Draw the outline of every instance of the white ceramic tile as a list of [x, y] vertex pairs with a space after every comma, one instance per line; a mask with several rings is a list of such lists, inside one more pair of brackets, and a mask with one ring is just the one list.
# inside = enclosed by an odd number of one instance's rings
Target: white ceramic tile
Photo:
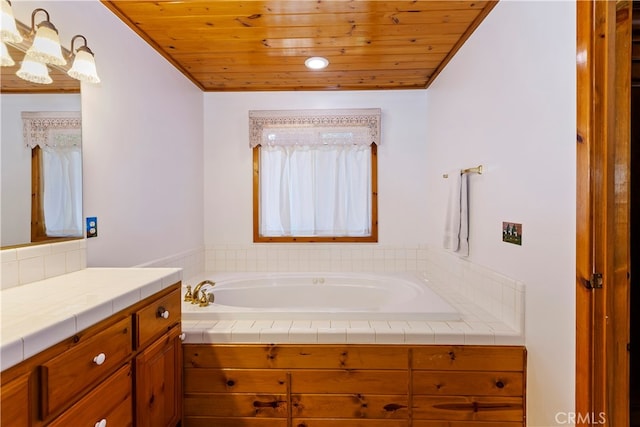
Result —
[[234, 343], [260, 343], [260, 332], [257, 330], [249, 328], [235, 328], [231, 330], [231, 338]]
[[514, 335], [496, 334], [494, 338], [494, 345], [524, 345], [524, 338], [519, 335]]
[[101, 304], [96, 305], [90, 308], [91, 309], [84, 310], [76, 314], [76, 327], [78, 331], [85, 329], [97, 323], [113, 314], [114, 314], [112, 301], [109, 300]]
[[63, 274], [67, 272], [66, 265], [66, 253], [52, 253], [52, 254], [44, 256], [44, 262], [45, 276], [46, 278], [53, 277]]
[[284, 329], [272, 328], [267, 329], [260, 329], [260, 343], [289, 343], [289, 328]]
[[19, 270], [19, 261], [15, 260], [16, 261], [10, 261], [2, 262], [1, 269], [1, 290], [12, 288], [20, 284], [19, 277], [20, 279]]
[[346, 342], [353, 344], [367, 344], [376, 342], [376, 337], [375, 330], [368, 327], [364, 328], [352, 327], [346, 329]]
[[44, 257], [34, 257], [32, 258], [21, 259], [19, 262], [19, 275], [21, 284], [29, 283], [41, 280], [45, 278], [44, 269]]
[[229, 343], [233, 342], [232, 335], [230, 330], [218, 329], [209, 329], [203, 331], [203, 341], [207, 343]]
[[147, 284], [140, 288], [140, 294], [142, 299], [144, 299], [148, 297], [153, 295], [162, 290], [162, 280], [156, 280]]
[[461, 345], [465, 343], [465, 335], [463, 331], [458, 331], [450, 330], [450, 332], [436, 332], [434, 339], [435, 344], [457, 344]]
[[7, 262], [12, 261], [16, 261], [17, 259], [17, 249], [3, 249], [5, 250], [0, 250], [0, 262], [4, 263]]
[[21, 260], [38, 257], [42, 257], [51, 253], [51, 245], [47, 244], [41, 244], [43, 245], [24, 246], [26, 247], [17, 248], [17, 259]]
[[113, 299], [112, 302], [113, 312], [116, 313], [142, 300], [139, 289], [134, 289], [127, 292]]
[[10, 367], [19, 363], [24, 359], [23, 344], [23, 340], [21, 338], [8, 342], [3, 342], [0, 351], [0, 366], [1, 370], [5, 370], [6, 368]]
[[404, 331], [402, 330], [395, 330], [384, 328], [382, 329], [374, 328], [375, 332], [375, 337], [376, 343], [381, 344], [400, 344], [405, 342]]
[[371, 328], [370, 322], [365, 320], [353, 320], [349, 321], [349, 327], [352, 329], [366, 329]]
[[84, 240], [75, 240], [71, 241], [56, 243], [50, 245], [50, 253], [52, 254], [69, 252], [70, 251], [77, 251], [82, 249], [80, 242]]
[[69, 318], [56, 322], [33, 333], [27, 335], [23, 337], [24, 347], [24, 357], [26, 358], [30, 357], [63, 340], [73, 335], [77, 332], [76, 325], [76, 321], [75, 317], [69, 317]]
[[431, 330], [427, 330], [413, 329], [404, 330], [404, 335], [405, 343], [410, 344], [435, 344], [435, 333]]
[[329, 343], [334, 344], [347, 342], [346, 337], [346, 328], [318, 328], [318, 343]]
[[289, 330], [289, 343], [297, 343], [301, 344], [306, 343], [317, 343], [318, 339], [317, 334], [318, 334], [317, 329], [309, 328], [293, 328]]
[[464, 344], [469, 345], [494, 345], [495, 341], [494, 333], [488, 332], [476, 333], [474, 332], [465, 332]]

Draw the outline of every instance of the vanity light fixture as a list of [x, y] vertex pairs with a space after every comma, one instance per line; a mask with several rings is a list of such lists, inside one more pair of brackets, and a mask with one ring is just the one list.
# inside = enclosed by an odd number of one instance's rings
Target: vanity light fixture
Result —
[[[75, 58], [72, 66], [67, 73], [71, 77], [81, 81], [92, 83], [99, 83], [100, 79], [97, 74], [96, 66], [93, 52], [88, 47], [86, 38], [81, 35], [75, 35], [71, 41], [71, 50], [72, 56], [75, 52]], [[77, 38], [82, 38], [85, 44], [74, 51], [74, 43]]]
[[10, 1], [8, 0], [1, 0], [1, 11], [0, 9], [1, 17], [1, 29], [0, 33], [2, 42], [9, 42], [18, 43], [22, 42], [23, 38], [19, 32], [17, 28]]
[[325, 68], [328, 66], [329, 62], [326, 58], [322, 57], [310, 57], [305, 60], [305, 66], [310, 69], [315, 70], [320, 70]]
[[[22, 51], [26, 52], [20, 68], [16, 73], [18, 77], [34, 83], [45, 84], [53, 83], [47, 67], [51, 66], [65, 72], [72, 78], [89, 83], [99, 83], [100, 79], [97, 74], [93, 51], [87, 46], [87, 38], [82, 35], [77, 35], [72, 38], [70, 52], [61, 46], [57, 29], [50, 21], [49, 13], [45, 9], [39, 8], [32, 11], [30, 27], [14, 19], [10, 0], [0, 0], [2, 7], [2, 25], [1, 66], [11, 66], [16, 64], [9, 53], [6, 43]], [[46, 18], [36, 26], [35, 21], [36, 16], [39, 12], [43, 12]], [[83, 45], [76, 48], [75, 43], [77, 39], [82, 39]], [[73, 59], [73, 64], [69, 67], [67, 59]], [[27, 50], [32, 39], [33, 41]], [[21, 34], [25, 34], [24, 38]]]
[[[59, 65], [66, 65], [67, 60], [63, 57], [58, 32], [56, 28], [50, 21], [49, 13], [45, 9], [37, 8], [32, 12], [31, 27], [31, 34], [35, 33], [35, 37], [31, 46], [26, 52], [26, 56], [34, 60], [42, 62], [46, 64]], [[44, 12], [47, 19], [39, 23], [36, 31], [35, 21], [35, 17], [38, 12]]]
[[1, 41], [1, 56], [0, 65], [3, 66], [12, 66], [16, 64], [10, 55], [7, 47], [5, 43]]
[[16, 75], [24, 80], [34, 83], [43, 84], [51, 84], [53, 81], [49, 74], [47, 65], [41, 62], [32, 59], [25, 55], [20, 68], [16, 73]]

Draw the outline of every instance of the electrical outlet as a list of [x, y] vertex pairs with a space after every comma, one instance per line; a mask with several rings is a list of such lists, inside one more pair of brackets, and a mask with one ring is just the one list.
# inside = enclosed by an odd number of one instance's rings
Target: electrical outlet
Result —
[[86, 237], [89, 238], [96, 237], [98, 236], [97, 225], [97, 217], [87, 217], [86, 220]]
[[502, 222], [502, 238], [503, 242], [511, 243], [522, 246], [522, 224], [510, 222]]

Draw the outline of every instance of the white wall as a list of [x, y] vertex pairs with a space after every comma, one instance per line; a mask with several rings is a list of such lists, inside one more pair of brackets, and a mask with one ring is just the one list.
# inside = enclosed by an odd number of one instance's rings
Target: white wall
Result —
[[426, 110], [426, 92], [422, 90], [401, 91], [223, 93], [206, 93], [204, 102], [205, 118], [204, 136], [205, 188], [205, 245], [250, 245], [252, 241], [252, 151], [249, 146], [248, 125], [248, 110], [326, 109], [341, 108], [382, 108], [382, 142], [378, 149], [379, 239], [380, 244], [388, 245], [403, 244], [416, 244], [424, 241], [426, 229], [424, 218], [427, 211], [427, 192], [423, 190], [426, 176], [425, 161], [427, 151], [425, 118]]
[[203, 241], [203, 178], [202, 149], [203, 139], [202, 92], [97, 0], [84, 1], [54, 1], [14, 2], [14, 13], [24, 22], [30, 22], [30, 14], [34, 7], [45, 7], [60, 33], [62, 44], [68, 47], [73, 34], [84, 34], [94, 54], [102, 83], [97, 85], [83, 84], [82, 95], [84, 165], [84, 215], [98, 217], [98, 237], [87, 240], [87, 261], [89, 266], [132, 266], [202, 247]]
[[29, 243], [31, 238], [31, 149], [24, 144], [23, 129], [21, 114], [24, 111], [80, 111], [80, 94], [3, 94], [0, 102], [1, 116], [1, 192], [2, 196], [0, 220], [1, 220], [0, 245], [5, 246]]
[[[575, 287], [575, 124], [575, 2], [551, 2], [500, 2], [428, 90], [427, 124], [429, 149], [427, 158], [429, 205], [444, 206], [447, 196], [447, 180], [442, 179], [442, 173], [450, 170], [484, 164], [485, 174], [470, 178], [470, 261], [501, 272], [526, 284], [526, 342], [529, 354], [528, 371], [528, 423], [529, 427], [558, 425], [555, 419], [556, 412], [574, 411]], [[426, 217], [428, 245], [440, 246], [444, 218], [442, 209], [429, 209]], [[522, 247], [501, 242], [502, 220], [523, 223], [523, 240]]]

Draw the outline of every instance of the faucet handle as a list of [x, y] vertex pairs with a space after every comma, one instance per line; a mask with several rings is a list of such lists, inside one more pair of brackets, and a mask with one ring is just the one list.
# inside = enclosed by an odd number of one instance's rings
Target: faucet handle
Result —
[[187, 290], [184, 297], [184, 301], [193, 301], [193, 296], [192, 292], [191, 287], [192, 286], [188, 285], [186, 287]]
[[209, 302], [210, 302], [210, 298], [206, 292], [205, 291], [201, 291], [201, 295], [199, 299], [199, 306], [202, 307], [208, 306]]

